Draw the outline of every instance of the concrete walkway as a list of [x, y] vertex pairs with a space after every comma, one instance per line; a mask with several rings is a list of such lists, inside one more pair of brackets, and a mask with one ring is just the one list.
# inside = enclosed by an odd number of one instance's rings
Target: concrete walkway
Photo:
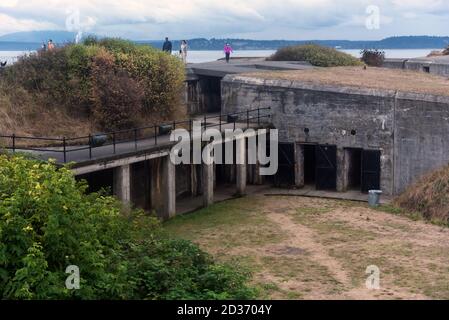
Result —
[[[157, 137], [157, 144], [154, 136], [140, 139], [137, 144], [133, 141], [121, 143], [117, 141], [115, 153], [113, 145], [109, 145], [100, 147], [92, 148], [92, 157], [87, 145], [67, 146], [66, 163], [75, 162], [77, 166], [88, 163], [92, 163], [100, 161], [106, 161], [113, 158], [120, 158], [141, 153], [160, 150], [168, 150], [176, 144], [170, 140], [170, 134], [165, 135], [161, 135]], [[44, 160], [55, 159], [57, 163], [62, 164], [64, 163], [63, 147], [50, 147], [44, 148], [49, 151], [32, 151], [17, 149], [16, 152], [21, 152], [28, 153], [39, 159]], [[212, 117], [217, 116], [217, 118], [207, 119], [208, 128], [214, 128], [219, 129], [219, 119], [217, 114], [208, 114], [207, 117]], [[222, 127], [222, 131], [234, 128], [234, 123], [227, 123], [223, 118]], [[235, 124], [235, 128], [246, 129], [248, 126], [246, 122], [240, 122]], [[251, 122], [249, 128], [255, 128], [259, 127], [257, 123]], [[204, 119], [202, 115], [193, 119], [199, 121]], [[266, 118], [262, 118], [261, 123], [266, 122]], [[249, 116], [254, 118], [254, 113]]]
[[205, 76], [219, 77], [221, 78], [229, 74], [235, 74], [250, 73], [272, 71], [304, 70], [314, 68], [309, 62], [295, 61], [267, 61], [262, 58], [249, 58], [247, 59], [232, 59], [229, 64], [221, 60], [211, 62], [192, 64], [187, 65], [187, 74], [190, 76], [196, 75]]
[[[302, 189], [288, 189], [274, 188], [268, 185], [247, 185], [247, 195], [262, 194], [266, 196], [292, 196], [329, 199], [363, 202], [368, 202], [368, 195], [355, 190], [342, 193], [329, 191], [322, 191], [316, 190], [311, 186], [307, 186]], [[187, 197], [177, 200], [177, 215], [189, 214], [203, 208], [203, 196], [198, 196], [196, 197]], [[214, 203], [217, 203], [238, 198], [236, 195], [236, 189], [234, 185], [228, 185], [224, 186], [221, 186], [216, 189], [214, 195]], [[392, 202], [392, 198], [384, 195], [381, 199], [381, 204], [389, 204]]]
[[[301, 189], [289, 189], [271, 188], [265, 192], [265, 195], [270, 196], [296, 196], [309, 197], [330, 199], [343, 200], [355, 201], [364, 202], [368, 202], [368, 194], [361, 193], [359, 190], [351, 190], [343, 193], [331, 191], [325, 191], [317, 190], [312, 186], [307, 186]], [[392, 202], [392, 198], [388, 196], [381, 196], [381, 204], [388, 204]]]

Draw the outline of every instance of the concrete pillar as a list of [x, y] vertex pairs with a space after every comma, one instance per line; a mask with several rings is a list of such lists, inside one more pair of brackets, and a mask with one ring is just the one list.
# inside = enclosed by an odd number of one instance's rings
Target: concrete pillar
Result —
[[163, 176], [164, 194], [163, 192], [164, 200], [164, 219], [168, 219], [173, 218], [176, 214], [176, 170], [175, 166], [171, 160], [169, 156], [163, 159]]
[[113, 179], [114, 187], [113, 185], [114, 194], [117, 198], [125, 204], [131, 204], [131, 169], [130, 165], [124, 165], [114, 169], [113, 175]]
[[260, 173], [261, 169], [261, 165], [259, 161], [257, 161], [257, 162], [253, 167], [253, 172], [252, 183], [255, 185], [263, 185], [264, 183], [264, 175], [263, 177]]
[[237, 190], [237, 194], [241, 196], [246, 195], [247, 179], [247, 167], [246, 144], [246, 139], [238, 139], [236, 145], [236, 170]]
[[204, 207], [208, 207], [214, 203], [214, 164], [209, 164], [203, 163], [202, 171], [203, 199], [203, 203]]
[[348, 187], [348, 177], [349, 165], [348, 160], [349, 162], [349, 157], [347, 154], [347, 150], [338, 147], [337, 152], [337, 191], [340, 192], [346, 192]]
[[305, 184], [305, 176], [304, 169], [305, 171], [304, 162], [304, 148], [302, 145], [295, 143], [294, 151], [295, 155], [294, 154], [295, 160], [295, 186], [298, 188], [303, 188]]

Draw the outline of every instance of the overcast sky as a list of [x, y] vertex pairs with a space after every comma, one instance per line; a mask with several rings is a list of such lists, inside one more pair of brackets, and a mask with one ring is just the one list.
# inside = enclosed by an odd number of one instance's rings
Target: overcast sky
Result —
[[[449, 35], [449, 0], [272, 0], [76, 0], [0, 0], [0, 35], [20, 31], [43, 30], [77, 30], [111, 36], [118, 36], [137, 40], [162, 38], [166, 35], [177, 39], [198, 37], [272, 39], [348, 39], [352, 40], [377, 39], [397, 35]], [[375, 13], [372, 6], [377, 6], [380, 10], [380, 24], [377, 29]]]

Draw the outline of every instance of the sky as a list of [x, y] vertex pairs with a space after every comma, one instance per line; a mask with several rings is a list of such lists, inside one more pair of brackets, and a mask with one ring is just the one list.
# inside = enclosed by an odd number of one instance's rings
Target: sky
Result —
[[0, 35], [22, 31], [49, 30], [63, 30], [126, 38], [136, 40], [150, 40], [161, 39], [167, 36], [173, 39], [210, 38], [285, 39], [297, 40], [318, 39], [374, 40], [397, 35], [426, 35], [449, 36], [449, 0], [209, 0], [22, 0], [0, 0]]

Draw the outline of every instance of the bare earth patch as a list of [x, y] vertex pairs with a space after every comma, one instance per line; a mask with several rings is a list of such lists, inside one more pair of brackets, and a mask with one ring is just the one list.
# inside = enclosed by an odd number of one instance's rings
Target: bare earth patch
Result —
[[[190, 215], [172, 220], [164, 226], [170, 234], [193, 240], [219, 260], [229, 262], [252, 271], [254, 284], [261, 289], [261, 298], [278, 299], [449, 299], [449, 229], [368, 208], [363, 204], [351, 202], [297, 197], [274, 197], [253, 196], [223, 203]], [[368, 276], [365, 272], [369, 265], [379, 266], [381, 273], [381, 290], [367, 290], [365, 283]]]

